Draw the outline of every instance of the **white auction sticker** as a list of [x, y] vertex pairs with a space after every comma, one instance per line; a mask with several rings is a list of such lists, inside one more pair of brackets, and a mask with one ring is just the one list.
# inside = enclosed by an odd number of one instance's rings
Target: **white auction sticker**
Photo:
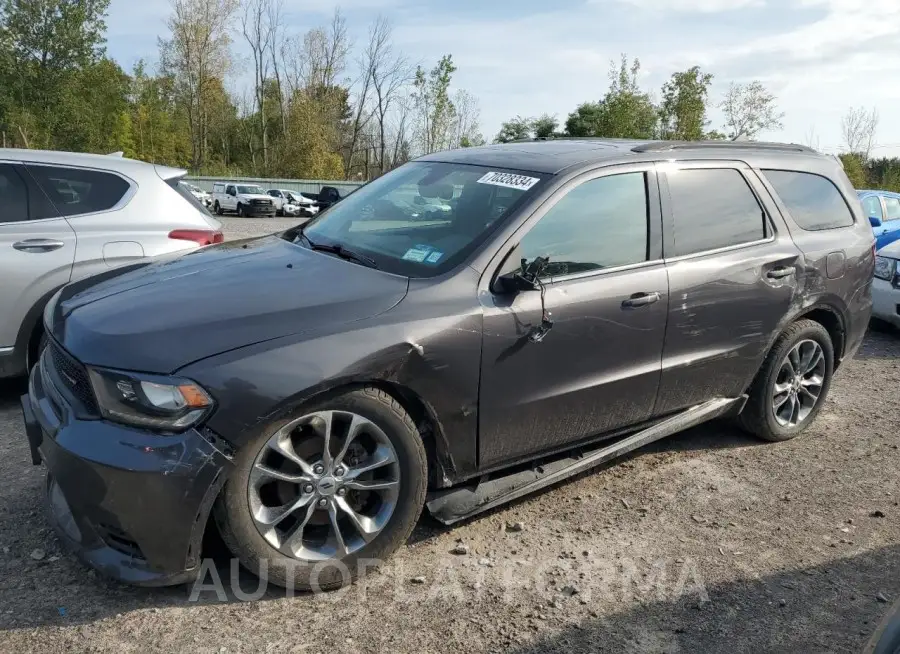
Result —
[[500, 186], [519, 190], [526, 191], [533, 187], [540, 179], [527, 176], [508, 173], [496, 172], [489, 172], [479, 179], [477, 183]]

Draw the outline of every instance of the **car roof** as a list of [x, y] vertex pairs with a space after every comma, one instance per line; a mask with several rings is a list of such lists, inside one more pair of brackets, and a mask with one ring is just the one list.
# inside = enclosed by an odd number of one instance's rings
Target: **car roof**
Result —
[[145, 172], [148, 168], [155, 168], [160, 177], [167, 179], [184, 176], [187, 171], [128, 158], [121, 156], [116, 153], [107, 154], [79, 153], [60, 151], [36, 150], [16, 148], [0, 148], [0, 160], [71, 166], [100, 169], [118, 172], [127, 175], [132, 171], [138, 171]]
[[549, 174], [558, 174], [568, 169], [599, 163], [624, 163], [630, 161], [695, 159], [699, 158], [732, 160], [754, 155], [764, 155], [769, 162], [798, 156], [828, 158], [805, 145], [743, 141], [700, 141], [694, 142], [580, 138], [555, 138], [546, 140], [540, 139], [443, 151], [423, 156], [416, 160], [491, 166]]

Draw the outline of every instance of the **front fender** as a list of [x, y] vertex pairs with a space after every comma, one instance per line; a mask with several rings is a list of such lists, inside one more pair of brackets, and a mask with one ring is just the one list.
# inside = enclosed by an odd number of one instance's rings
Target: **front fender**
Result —
[[446, 311], [445, 316], [413, 320], [401, 310], [397, 309], [366, 321], [344, 326], [338, 332], [323, 330], [281, 338], [227, 352], [187, 366], [177, 373], [203, 385], [217, 401], [217, 409], [208, 422], [209, 427], [239, 449], [258, 433], [259, 425], [296, 410], [321, 394], [360, 384], [386, 383], [419, 398], [436, 424], [435, 442], [439, 458], [457, 477], [472, 474], [477, 466], [477, 414], [481, 348], [481, 312], [473, 308], [461, 313]]

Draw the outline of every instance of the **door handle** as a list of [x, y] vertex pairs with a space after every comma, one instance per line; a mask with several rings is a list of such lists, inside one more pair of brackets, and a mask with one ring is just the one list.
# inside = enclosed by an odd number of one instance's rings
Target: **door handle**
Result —
[[655, 292], [647, 293], [646, 291], [641, 293], [637, 293], [622, 302], [622, 308], [625, 309], [637, 308], [649, 305], [655, 303], [660, 300], [660, 292]]
[[768, 278], [777, 280], [786, 278], [794, 274], [794, 268], [792, 267], [783, 266], [772, 269], [766, 273]]
[[63, 241], [52, 239], [39, 239], [28, 239], [14, 243], [12, 247], [17, 250], [25, 252], [40, 253], [53, 251], [63, 247], [65, 245]]

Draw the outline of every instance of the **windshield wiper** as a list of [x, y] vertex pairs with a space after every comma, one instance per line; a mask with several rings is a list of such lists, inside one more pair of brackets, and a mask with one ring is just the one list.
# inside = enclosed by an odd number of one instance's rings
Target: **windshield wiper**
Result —
[[370, 257], [356, 252], [339, 244], [325, 244], [315, 243], [300, 229], [298, 233], [299, 237], [306, 241], [310, 249], [334, 254], [346, 260], [354, 261], [371, 268], [378, 269], [378, 265], [376, 261]]

